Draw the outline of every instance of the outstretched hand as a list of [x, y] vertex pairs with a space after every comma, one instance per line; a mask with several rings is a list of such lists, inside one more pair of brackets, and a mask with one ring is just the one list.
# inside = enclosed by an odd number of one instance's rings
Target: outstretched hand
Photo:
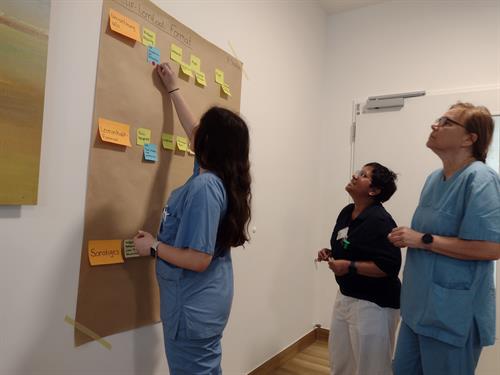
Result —
[[156, 66], [156, 71], [167, 91], [170, 91], [175, 89], [178, 88], [176, 75], [175, 74], [172, 68], [168, 62], [165, 62], [160, 64]]

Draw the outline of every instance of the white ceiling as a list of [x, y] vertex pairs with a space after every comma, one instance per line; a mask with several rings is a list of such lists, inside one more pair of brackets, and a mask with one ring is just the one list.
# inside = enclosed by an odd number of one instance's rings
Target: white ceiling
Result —
[[388, 1], [389, 0], [319, 0], [322, 6], [328, 14], [333, 14], [351, 10], [358, 8], [376, 4]]

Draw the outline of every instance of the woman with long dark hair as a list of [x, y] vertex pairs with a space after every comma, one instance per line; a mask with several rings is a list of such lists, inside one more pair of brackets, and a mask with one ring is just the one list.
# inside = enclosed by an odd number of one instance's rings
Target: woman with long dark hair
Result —
[[173, 191], [164, 209], [160, 229], [156, 239], [149, 233], [140, 230], [134, 240], [136, 249], [143, 256], [152, 255], [157, 257], [157, 277], [160, 290], [161, 308], [166, 355], [171, 375], [183, 374], [198, 375], [213, 375], [221, 373], [221, 338], [230, 313], [233, 294], [233, 275], [230, 248], [243, 245], [248, 239], [247, 226], [251, 216], [251, 184], [249, 154], [249, 134], [247, 125], [240, 116], [226, 109], [213, 107], [202, 116], [198, 126], [180, 92], [174, 72], [168, 63], [157, 65], [157, 71], [173, 103], [180, 121], [194, 148], [196, 157], [193, 174], [184, 185]]

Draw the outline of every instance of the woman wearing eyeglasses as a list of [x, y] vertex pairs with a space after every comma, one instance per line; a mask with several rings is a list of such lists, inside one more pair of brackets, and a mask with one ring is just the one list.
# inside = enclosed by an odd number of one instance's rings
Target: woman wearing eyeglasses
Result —
[[318, 254], [318, 261], [328, 261], [329, 267], [334, 272], [339, 289], [334, 306], [329, 341], [331, 375], [384, 375], [391, 374], [391, 363], [395, 340], [395, 334], [399, 318], [400, 292], [400, 282], [398, 275], [401, 264], [401, 251], [387, 240], [387, 236], [396, 225], [390, 214], [382, 207], [382, 202], [388, 201], [396, 190], [396, 174], [378, 163], [369, 163], [360, 171], [355, 173], [346, 188], [355, 203], [347, 205], [340, 213], [331, 237], [331, 249], [321, 249]]
[[400, 227], [393, 230], [388, 239], [397, 247], [408, 247], [404, 270], [401, 303], [402, 320], [393, 367], [395, 375], [440, 374], [473, 375], [483, 346], [495, 344], [495, 313], [494, 260], [500, 259], [500, 181], [497, 173], [484, 164], [494, 129], [493, 120], [488, 109], [467, 103], [457, 103], [432, 125], [432, 130], [426, 145], [442, 160], [443, 168], [434, 172], [427, 178], [410, 228]]

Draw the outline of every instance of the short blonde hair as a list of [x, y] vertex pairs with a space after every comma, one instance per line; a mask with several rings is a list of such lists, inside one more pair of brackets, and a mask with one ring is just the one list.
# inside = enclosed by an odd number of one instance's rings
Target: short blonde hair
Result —
[[480, 161], [485, 162], [487, 157], [489, 147], [491, 143], [494, 131], [494, 122], [490, 112], [485, 106], [476, 106], [470, 103], [458, 102], [452, 105], [449, 109], [458, 109], [462, 111], [463, 124], [467, 132], [476, 134], [477, 138], [472, 147], [473, 157]]

